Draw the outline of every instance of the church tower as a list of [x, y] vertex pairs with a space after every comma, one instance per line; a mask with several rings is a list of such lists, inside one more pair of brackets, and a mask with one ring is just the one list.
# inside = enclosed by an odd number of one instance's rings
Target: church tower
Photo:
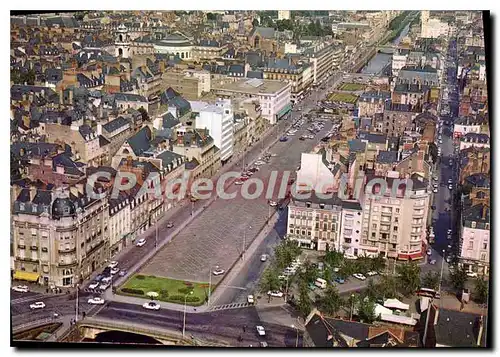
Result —
[[130, 38], [128, 32], [128, 30], [122, 23], [118, 28], [116, 32], [115, 39], [115, 56], [117, 57], [128, 58], [130, 53]]

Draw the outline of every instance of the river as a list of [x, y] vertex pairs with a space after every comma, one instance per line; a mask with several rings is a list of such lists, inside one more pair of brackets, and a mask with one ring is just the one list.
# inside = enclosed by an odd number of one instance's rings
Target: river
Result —
[[[386, 67], [392, 60], [392, 54], [377, 53], [365, 66], [361, 71], [361, 73], [366, 74], [372, 74], [379, 75]], [[393, 44], [398, 45], [402, 38], [406, 36], [409, 32], [410, 24], [407, 24], [401, 32], [397, 38], [392, 41]]]

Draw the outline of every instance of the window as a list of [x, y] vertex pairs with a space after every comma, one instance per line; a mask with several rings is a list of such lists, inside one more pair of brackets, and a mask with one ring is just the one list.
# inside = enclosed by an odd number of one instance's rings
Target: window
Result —
[[394, 226], [393, 229], [394, 232], [397, 232], [398, 231], [398, 227], [396, 226]]
[[487, 256], [486, 253], [482, 253], [481, 256], [480, 260], [482, 261], [486, 261], [487, 260]]
[[476, 222], [474, 221], [472, 222], [471, 223], [471, 228], [476, 228]]
[[372, 229], [376, 230], [377, 228], [377, 224], [372, 224]]
[[482, 249], [486, 250], [487, 248], [487, 243], [483, 243], [483, 245]]
[[473, 241], [469, 241], [468, 249], [472, 250], [473, 248]]
[[395, 210], [395, 213], [399, 213], [400, 211], [399, 207], [398, 209], [397, 207]]

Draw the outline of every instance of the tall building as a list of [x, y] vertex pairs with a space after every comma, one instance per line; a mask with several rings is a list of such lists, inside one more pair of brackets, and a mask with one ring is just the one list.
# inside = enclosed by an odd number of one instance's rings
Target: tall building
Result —
[[228, 160], [233, 154], [233, 126], [234, 126], [232, 105], [231, 104], [231, 100], [227, 99], [223, 100], [219, 99], [213, 104], [200, 101], [196, 101], [190, 102], [193, 112], [198, 113], [195, 120], [195, 125], [197, 129], [208, 129], [210, 135], [214, 140], [215, 145], [221, 150], [221, 160], [224, 161]]

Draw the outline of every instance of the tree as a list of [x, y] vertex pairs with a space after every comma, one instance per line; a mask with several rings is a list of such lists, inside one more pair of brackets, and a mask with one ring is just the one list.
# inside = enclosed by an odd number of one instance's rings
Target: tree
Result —
[[[266, 295], [268, 291], [274, 291], [279, 289], [281, 285], [278, 275], [277, 271], [271, 267], [268, 267], [264, 272], [262, 276], [259, 284], [260, 292]], [[268, 301], [270, 301], [271, 297], [272, 296], [268, 295]]]
[[477, 277], [475, 283], [475, 291], [474, 296], [476, 301], [480, 303], [485, 303], [487, 302], [488, 294], [488, 284], [483, 278], [479, 277]]
[[143, 121], [147, 121], [149, 120], [149, 116], [146, 110], [142, 107], [141, 107], [137, 110], [141, 113], [142, 119]]
[[385, 299], [390, 298], [394, 298], [396, 295], [397, 289], [399, 285], [399, 284], [395, 277], [391, 276], [382, 276], [379, 283], [380, 289], [382, 292], [382, 298]]
[[449, 278], [450, 282], [453, 286], [453, 287], [459, 291], [463, 290], [465, 283], [467, 280], [467, 273], [464, 267], [458, 267], [450, 271]]
[[428, 288], [436, 290], [439, 286], [439, 274], [436, 272], [428, 271], [422, 278], [422, 287]]
[[298, 311], [300, 312], [303, 317], [306, 317], [311, 311], [313, 305], [312, 304], [312, 300], [309, 295], [309, 291], [307, 286], [304, 282], [300, 282], [299, 285], [299, 300], [297, 304]]
[[396, 267], [397, 272], [400, 285], [400, 290], [403, 294], [408, 295], [412, 294], [419, 288], [420, 284], [420, 267], [413, 262], [407, 264], [403, 264]]
[[280, 244], [276, 247], [274, 251], [276, 264], [278, 269], [283, 269], [289, 266], [295, 258], [301, 254], [301, 250], [294, 241], [286, 240]]
[[217, 14], [215, 14], [210, 12], [206, 14], [207, 18], [207, 20], [212, 21], [216, 21], [217, 19]]
[[379, 272], [383, 272], [386, 266], [386, 259], [380, 255], [376, 257], [371, 259], [370, 262], [370, 269], [373, 271]]
[[357, 315], [362, 322], [370, 324], [375, 321], [377, 317], [375, 313], [375, 305], [374, 301], [373, 301], [368, 298], [364, 298], [359, 302]]
[[314, 282], [318, 276], [318, 272], [317, 268], [313, 265], [312, 265], [310, 261], [306, 260], [304, 263], [301, 270], [298, 275], [298, 280], [299, 278], [300, 282], [305, 284], [306, 285]]
[[340, 296], [337, 289], [333, 286], [329, 285], [324, 292], [323, 296], [319, 298], [316, 302], [320, 310], [325, 313], [331, 316], [336, 316], [338, 311], [340, 310], [343, 304], [342, 298]]
[[323, 259], [323, 261], [331, 267], [333, 268], [341, 266], [344, 260], [344, 256], [341, 252], [333, 251], [328, 251], [325, 255]]
[[260, 25], [258, 19], [256, 18], [254, 18], [252, 22], [252, 26], [254, 27], [258, 27]]

